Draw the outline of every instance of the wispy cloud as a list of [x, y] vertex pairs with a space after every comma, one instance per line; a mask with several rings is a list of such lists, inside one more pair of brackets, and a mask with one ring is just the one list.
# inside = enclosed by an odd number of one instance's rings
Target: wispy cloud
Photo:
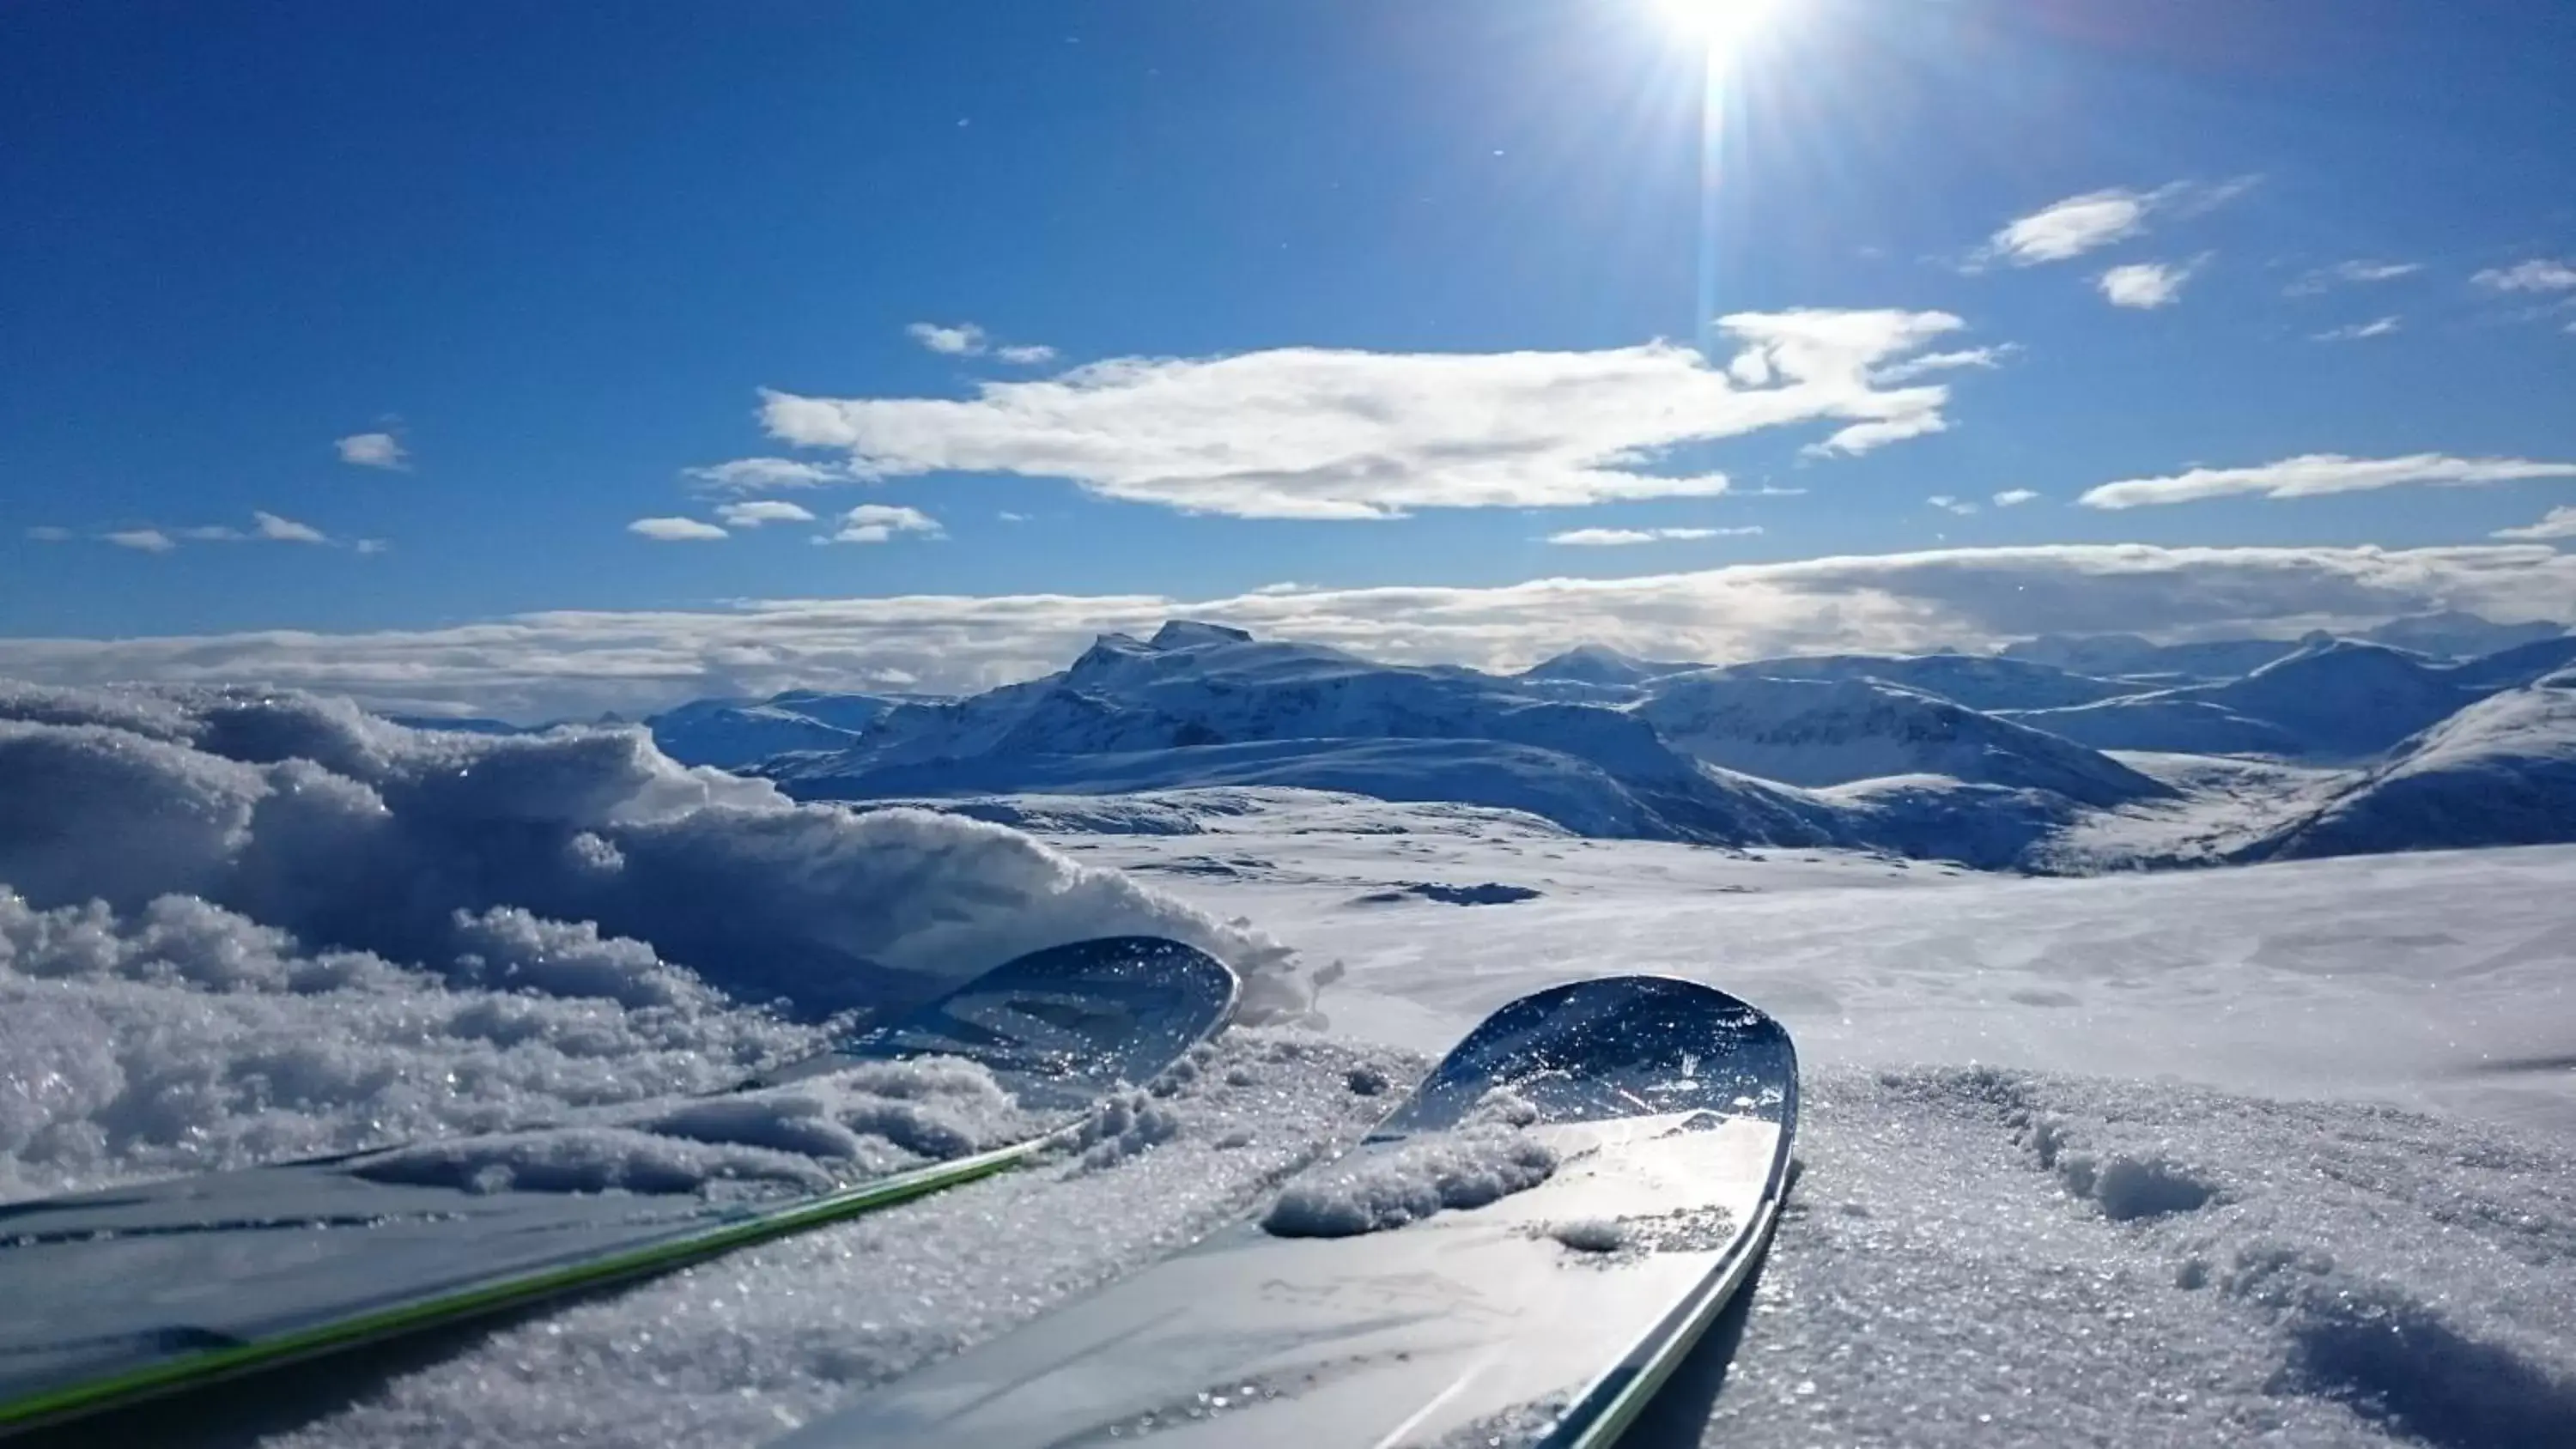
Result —
[[683, 470], [683, 476], [718, 490], [755, 491], [785, 487], [809, 487], [849, 481], [850, 474], [839, 466], [775, 457], [752, 457]]
[[1545, 541], [1554, 545], [1592, 547], [1632, 546], [1667, 541], [1701, 540], [1719, 537], [1756, 536], [1765, 532], [1761, 525], [1718, 528], [1696, 527], [1674, 527], [1641, 529], [1586, 528], [1557, 533], [1547, 537]]
[[770, 522], [813, 522], [817, 516], [809, 510], [795, 503], [775, 500], [755, 500], [720, 504], [715, 509], [716, 516], [727, 526], [753, 530]]
[[951, 326], [916, 321], [906, 328], [907, 335], [929, 351], [948, 356], [976, 356], [986, 351], [987, 338], [983, 328], [970, 322]]
[[408, 468], [408, 454], [397, 437], [390, 432], [366, 432], [341, 437], [335, 440], [334, 446], [341, 461], [352, 465], [397, 471]]
[[1991, 502], [1996, 508], [2012, 508], [2038, 499], [2043, 495], [2033, 490], [2024, 488], [2000, 491], [1992, 495]]
[[1018, 365], [1043, 365], [1054, 361], [1058, 355], [1055, 348], [1041, 344], [1005, 345], [995, 350], [994, 355], [1002, 362]]
[[943, 530], [936, 520], [924, 513], [908, 507], [865, 503], [849, 510], [840, 518], [840, 526], [833, 534], [817, 536], [814, 541], [820, 543], [876, 544], [886, 542], [897, 533], [916, 533], [929, 537], [943, 536]]
[[2576, 263], [2554, 259], [2533, 259], [2508, 267], [2482, 270], [2472, 277], [2473, 283], [2488, 290], [2507, 293], [2552, 293], [2576, 290]]
[[1207, 618], [1395, 660], [1516, 668], [1587, 638], [1649, 657], [1725, 660], [1824, 650], [1919, 651], [1951, 644], [1973, 650], [2042, 631], [2135, 632], [2162, 639], [2352, 630], [2399, 615], [2456, 607], [2504, 620], [2576, 616], [2576, 552], [2519, 541], [2442, 549], [2069, 546], [1948, 550], [1756, 565], [1615, 579], [1544, 579], [1500, 587], [1293, 588], [1207, 600], [1152, 595], [857, 598], [752, 602], [707, 611], [581, 611], [513, 616], [440, 629], [339, 634], [296, 632], [117, 640], [0, 638], [0, 675], [74, 684], [138, 678], [177, 683], [259, 681], [357, 694], [388, 709], [438, 705], [518, 718], [636, 712], [698, 695], [759, 695], [789, 687], [972, 690], [1059, 669], [1102, 630], [1148, 631], [1171, 615]]
[[2497, 530], [2489, 536], [2499, 539], [2533, 540], [2576, 539], [2576, 507], [2560, 506], [2553, 508], [2541, 519], [2533, 524]]
[[1877, 386], [1892, 386], [1940, 371], [1967, 369], [1992, 369], [2021, 351], [2020, 344], [2009, 342], [1986, 347], [1928, 354], [1874, 370], [1869, 380]]
[[2175, 182], [2151, 191], [2114, 188], [2066, 198], [2005, 224], [1969, 262], [1970, 271], [1998, 261], [2024, 267], [2070, 260], [2145, 232], [2150, 218], [2162, 212], [2182, 219], [2205, 214], [2252, 190], [2262, 178], [2245, 176], [2214, 184]]
[[1929, 496], [1925, 501], [1930, 507], [1961, 516], [1976, 514], [1979, 510], [1979, 505], [1972, 501], [1945, 494]]
[[2079, 499], [2087, 507], [2109, 509], [2179, 503], [2232, 495], [2252, 495], [2276, 499], [2319, 496], [2409, 485], [2470, 486], [2537, 479], [2576, 477], [2576, 464], [2496, 457], [2470, 459], [2430, 453], [2372, 460], [2332, 454], [2312, 454], [2251, 467], [2221, 469], [2197, 468], [2173, 476], [2125, 480], [2094, 487]]
[[2284, 295], [2295, 297], [2320, 295], [2339, 286], [2369, 285], [2395, 280], [2419, 273], [2423, 269], [2420, 263], [2397, 263], [2355, 259], [2313, 269], [2284, 287]]
[[1125, 358], [1093, 363], [1043, 381], [980, 383], [971, 399], [809, 397], [768, 391], [763, 416], [772, 436], [799, 446], [848, 448], [852, 474], [866, 479], [951, 471], [1065, 478], [1101, 496], [1189, 511], [1251, 517], [1369, 520], [1429, 507], [1573, 506], [1622, 499], [1716, 495], [1728, 486], [1723, 475], [1648, 472], [1668, 449], [1774, 428], [1837, 424], [1816, 451], [1852, 454], [1946, 428], [1947, 386], [1878, 387], [1871, 376], [1964, 324], [1945, 312], [1811, 310], [1721, 318], [1741, 350], [1728, 369], [1713, 368], [1694, 348], [1660, 342], [1596, 352], [1401, 354], [1298, 348], [1201, 359]]
[[2097, 280], [2097, 286], [2107, 301], [2116, 306], [2134, 309], [2158, 309], [2179, 301], [2183, 287], [2210, 258], [2205, 253], [2187, 264], [2172, 264], [2157, 262], [2120, 265], [2106, 270]]
[[42, 542], [63, 542], [71, 540], [75, 536], [72, 530], [57, 526], [46, 525], [30, 527], [25, 530], [25, 536], [30, 540]]
[[359, 538], [352, 545], [354, 552], [363, 556], [378, 555], [387, 552], [390, 546], [386, 540], [379, 538]]
[[2402, 319], [2394, 314], [2363, 323], [2356, 323], [2330, 329], [2312, 335], [2313, 340], [2329, 342], [2364, 340], [2393, 334], [2401, 330]]
[[321, 545], [331, 542], [325, 533], [304, 523], [264, 511], [254, 511], [255, 531], [257, 537], [263, 540]]
[[2004, 260], [2017, 267], [2069, 260], [2140, 233], [2148, 215], [2170, 188], [2151, 193], [2115, 188], [2066, 198], [2012, 221], [1993, 234], [1979, 261]]
[[646, 517], [631, 521], [627, 526], [628, 531], [651, 540], [666, 542], [722, 540], [730, 536], [726, 529], [700, 520], [684, 517]]
[[105, 541], [120, 547], [154, 554], [171, 552], [178, 547], [177, 543], [161, 530], [152, 528], [111, 531], [102, 535]]

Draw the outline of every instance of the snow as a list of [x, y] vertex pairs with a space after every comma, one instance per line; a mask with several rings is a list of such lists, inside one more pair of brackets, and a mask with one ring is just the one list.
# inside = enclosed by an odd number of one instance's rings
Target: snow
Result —
[[1525, 1130], [1537, 1119], [1533, 1108], [1499, 1088], [1470, 1110], [1457, 1127], [1366, 1144], [1329, 1166], [1303, 1175], [1277, 1197], [1261, 1220], [1262, 1229], [1277, 1237], [1342, 1237], [1392, 1230], [1446, 1211], [1478, 1208], [1545, 1182], [1559, 1165], [1559, 1152]]
[[1732, 664], [1726, 673], [1776, 679], [1877, 680], [1921, 693], [1937, 696], [1974, 710], [2035, 709], [2080, 705], [2137, 691], [2135, 685], [2087, 676], [2049, 665], [2016, 658], [1949, 653], [1911, 656], [1852, 654], [1784, 657]]
[[2167, 793], [2163, 785], [2089, 749], [1933, 696], [1869, 679], [1771, 678], [1729, 671], [1706, 671], [1657, 679], [1630, 710], [1679, 748], [1712, 765], [1791, 784], [1821, 786], [1902, 775], [1934, 774], [1967, 782], [2046, 790], [2083, 803], [2106, 805]]
[[[2327, 699], [2372, 707], [2456, 691], [2469, 703], [2358, 770], [2171, 753], [2075, 754], [2155, 785], [2099, 807], [1940, 759], [1811, 793], [1713, 776], [1610, 708], [1653, 684], [1576, 706], [1471, 671], [1398, 671], [1194, 625], [1104, 643], [1066, 676], [951, 704], [905, 702], [858, 726], [886, 772], [949, 780], [939, 810], [794, 804], [771, 782], [681, 766], [632, 726], [493, 736], [408, 729], [302, 694], [0, 687], [0, 1198], [405, 1142], [375, 1170], [492, 1186], [717, 1194], [813, 1184], [851, 1164], [971, 1151], [1009, 1106], [943, 1064], [700, 1098], [812, 1051], [851, 1010], [879, 1010], [1027, 948], [1114, 930], [1182, 935], [1247, 968], [1271, 1025], [1240, 1026], [1033, 1167], [583, 1300], [72, 1430], [59, 1441], [440, 1449], [511, 1442], [747, 1447], [1246, 1217], [1362, 1227], [1467, 1205], [1539, 1170], [1508, 1129], [1345, 1156], [1311, 1198], [1282, 1202], [1291, 1175], [1355, 1144], [1473, 1021], [1525, 992], [1607, 971], [1659, 971], [1716, 983], [1781, 1017], [1804, 1062], [1799, 1180], [1747, 1313], [1659, 1397], [1633, 1442], [1663, 1445], [2233, 1443], [2481, 1449], [2554, 1442], [2576, 1407], [2576, 846], [2425, 849], [2568, 830], [2572, 681], [2517, 657], [2446, 666], [2336, 646], [2301, 654]], [[1833, 830], [1734, 850], [1654, 837], [1617, 810], [1746, 809], [1749, 800]], [[1540, 757], [1530, 778], [1608, 780], [1622, 793], [1378, 796], [1407, 776], [1448, 789]], [[1646, 1224], [1554, 1223], [1568, 1256], [1629, 1251]], [[1322, 792], [1261, 775], [1261, 759], [1377, 763]], [[2309, 853], [2335, 830], [2380, 853], [2195, 870], [2125, 869]], [[1939, 850], [2096, 873], [2033, 879], [1942, 864]], [[1818, 836], [1896, 842], [1915, 831], [1922, 859], [1834, 847]], [[2286, 709], [2281, 677], [2218, 708]], [[1026, 750], [1025, 727], [1090, 750]], [[1235, 736], [1180, 746], [1190, 723]]]

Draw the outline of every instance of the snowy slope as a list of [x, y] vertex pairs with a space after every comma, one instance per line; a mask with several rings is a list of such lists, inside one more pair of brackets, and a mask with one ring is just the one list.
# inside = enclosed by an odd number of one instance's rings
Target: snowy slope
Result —
[[2476, 700], [2479, 691], [2463, 685], [2453, 671], [2406, 652], [2351, 640], [2323, 639], [2264, 665], [2239, 679], [2137, 694], [2072, 708], [2002, 712], [2011, 720], [2101, 749], [2181, 753], [2274, 755], [2329, 761], [2369, 758]]
[[2465, 659], [2503, 651], [2536, 642], [2566, 638], [2568, 633], [2561, 625], [2548, 621], [2499, 623], [2465, 611], [2446, 611], [2438, 613], [2400, 618], [2370, 628], [2354, 636], [2365, 641], [2416, 652], [2439, 659]]
[[846, 749], [858, 741], [857, 732], [820, 722], [809, 716], [768, 705], [722, 700], [697, 700], [645, 720], [657, 748], [681, 765], [738, 768], [791, 752]]
[[[1341, 1034], [1239, 1029], [1163, 1090], [1126, 1099], [1088, 1142], [1036, 1168], [550, 1310], [164, 1407], [59, 1442], [324, 1449], [554, 1443], [747, 1449], [871, 1386], [993, 1335], [1269, 1202], [1287, 1171], [1353, 1140], [1466, 1024], [1510, 997], [1587, 973], [1650, 969], [1712, 980], [1780, 1014], [1805, 1060], [1804, 1172], [1749, 1313], [1680, 1376], [1633, 1437], [1647, 1445], [2542, 1445], [2576, 1413], [2576, 1097], [2562, 1062], [2576, 1026], [2562, 943], [2576, 937], [2576, 847], [2381, 857], [2069, 882], [1988, 877], [1834, 851], [1716, 852], [1677, 844], [1579, 839], [1507, 813], [1252, 791], [1148, 802], [1165, 831], [1027, 837], [921, 814], [797, 810], [659, 760], [636, 731], [427, 743], [322, 709], [61, 693], [24, 706], [0, 758], [0, 877], [45, 872], [54, 907], [0, 900], [0, 1197], [546, 1117], [703, 1086], [811, 1044], [818, 1031], [768, 998], [834, 992], [842, 960], [792, 950], [769, 972], [529, 912], [392, 954], [331, 949], [202, 900], [90, 908], [188, 875], [239, 901], [256, 861], [301, 878], [374, 829], [409, 845], [332, 884], [377, 907], [419, 884], [479, 880], [501, 899], [557, 901], [563, 870], [645, 855], [657, 820], [690, 822], [698, 843], [648, 885], [718, 917], [793, 916], [805, 941], [871, 933], [899, 960], [1102, 924], [1198, 931], [1239, 960], [1262, 949], [1331, 964], [1319, 1005]], [[356, 837], [328, 823], [377, 798]], [[603, 914], [632, 916], [621, 889], [600, 889]]]
[[1677, 747], [1709, 763], [1761, 777], [1816, 787], [1886, 776], [1941, 775], [1968, 782], [2050, 791], [2087, 804], [2104, 805], [2167, 793], [2163, 785], [2081, 745], [1941, 699], [1867, 679], [1784, 679], [1753, 676], [1730, 669], [1694, 672], [1657, 680], [1631, 711]]
[[2523, 686], [2576, 663], [2576, 635], [2567, 635], [2514, 646], [2458, 663], [2446, 676], [2464, 690], [2479, 692]]
[[2048, 665], [2079, 675], [2107, 678], [2152, 679], [2171, 683], [2216, 682], [2237, 678], [2328, 636], [2312, 635], [2300, 640], [2221, 640], [2162, 645], [2133, 634], [2045, 635], [2008, 645], [2000, 651], [2002, 657]]
[[952, 703], [892, 709], [856, 746], [831, 757], [793, 761], [771, 772], [791, 794], [808, 799], [1156, 788], [1192, 784], [1271, 785], [1366, 792], [1400, 800], [1444, 799], [1531, 810], [1580, 830], [1715, 842], [1827, 842], [1841, 837], [1832, 813], [1793, 791], [1703, 768], [1667, 747], [1648, 724], [1612, 708], [1534, 698], [1509, 681], [1466, 669], [1387, 667], [1333, 649], [1254, 639], [1238, 630], [1175, 620], [1147, 641], [1104, 635], [1064, 673]]
[[2052, 665], [2003, 656], [1944, 653], [1923, 655], [1845, 654], [1770, 658], [1725, 666], [1729, 674], [1782, 679], [1880, 680], [1977, 710], [2040, 709], [2080, 705], [2138, 691], [2134, 684], [2074, 674]]
[[1516, 677], [1524, 680], [1606, 686], [1634, 686], [1662, 676], [1708, 667], [1700, 663], [1662, 662], [1642, 659], [1601, 644], [1584, 644], [1551, 657], [1532, 666]]
[[2406, 743], [2353, 789], [2313, 816], [2281, 832], [2256, 854], [2290, 858], [2496, 845], [2540, 844], [2576, 840], [2576, 668], [2479, 702]]

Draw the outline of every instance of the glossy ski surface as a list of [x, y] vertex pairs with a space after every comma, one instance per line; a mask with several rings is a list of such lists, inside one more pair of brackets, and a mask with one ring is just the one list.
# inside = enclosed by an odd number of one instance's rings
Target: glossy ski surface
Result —
[[1616, 977], [1550, 989], [1502, 1008], [1471, 1033], [1400, 1109], [1350, 1155], [1300, 1174], [1268, 1212], [1001, 1339], [899, 1381], [779, 1442], [794, 1449], [975, 1445], [982, 1449], [1078, 1449], [1128, 1443], [1249, 1449], [1352, 1449], [1495, 1444], [1595, 1447], [1611, 1443], [1742, 1283], [1767, 1242], [1785, 1189], [1797, 1099], [1795, 1054], [1784, 1030], [1757, 1009], [1702, 985], [1654, 977]]
[[[0, 1206], [0, 1433], [621, 1278], [638, 1276], [913, 1197], [1011, 1166], [1083, 1120], [1107, 1092], [1152, 1078], [1231, 1018], [1239, 983], [1223, 963], [1180, 943], [1132, 936], [1030, 952], [927, 1005], [732, 1092], [525, 1132], [466, 1138]], [[862, 1158], [797, 1158], [795, 1132], [839, 1109], [861, 1133], [875, 1125], [907, 1140]], [[990, 1118], [980, 1136], [908, 1108], [941, 1092]], [[658, 1163], [718, 1153], [714, 1180], [691, 1180]], [[774, 1174], [726, 1175], [735, 1158]]]

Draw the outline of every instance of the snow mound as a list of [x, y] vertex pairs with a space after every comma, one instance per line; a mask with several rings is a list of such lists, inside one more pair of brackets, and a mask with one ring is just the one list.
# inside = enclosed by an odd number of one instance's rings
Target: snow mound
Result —
[[1823, 786], [1879, 777], [1930, 774], [1976, 783], [2050, 791], [2080, 802], [2104, 806], [2170, 794], [2167, 787], [2092, 750], [1945, 700], [1869, 679], [1771, 679], [1730, 670], [1690, 673], [1658, 681], [1631, 711], [1677, 747], [1712, 765], [1800, 785]]
[[1447, 1210], [1474, 1209], [1541, 1184], [1553, 1174], [1559, 1161], [1556, 1151], [1523, 1130], [1536, 1116], [1525, 1104], [1498, 1088], [1456, 1127], [1363, 1146], [1334, 1164], [1310, 1170], [1285, 1189], [1260, 1222], [1264, 1230], [1279, 1237], [1344, 1237], [1395, 1229]]
[[349, 1171], [370, 1180], [476, 1191], [703, 1193], [724, 1183], [773, 1183], [819, 1193], [846, 1181], [966, 1156], [1024, 1139], [1041, 1128], [983, 1068], [957, 1059], [877, 1063], [798, 1080], [792, 1085], [727, 1093], [652, 1112], [401, 1149], [356, 1163]]
[[2295, 858], [2414, 850], [2559, 843], [2576, 840], [2576, 668], [2523, 688], [2499, 693], [2469, 707], [2399, 747], [2390, 761], [2311, 817], [2296, 823], [2249, 853], [2259, 856]]
[[640, 729], [576, 727], [506, 737], [415, 731], [365, 714], [343, 699], [247, 691], [112, 692], [18, 688], [0, 700], [0, 879], [38, 909], [100, 901], [115, 912], [139, 912], [164, 895], [196, 896], [317, 947], [368, 953], [466, 984], [669, 1003], [709, 989], [810, 1017], [914, 1002], [1022, 952], [1085, 937], [1132, 932], [1172, 936], [1212, 950], [1244, 971], [1252, 1010], [1302, 1009], [1304, 994], [1281, 946], [994, 825], [914, 811], [851, 812], [794, 805], [768, 783], [675, 764]]

